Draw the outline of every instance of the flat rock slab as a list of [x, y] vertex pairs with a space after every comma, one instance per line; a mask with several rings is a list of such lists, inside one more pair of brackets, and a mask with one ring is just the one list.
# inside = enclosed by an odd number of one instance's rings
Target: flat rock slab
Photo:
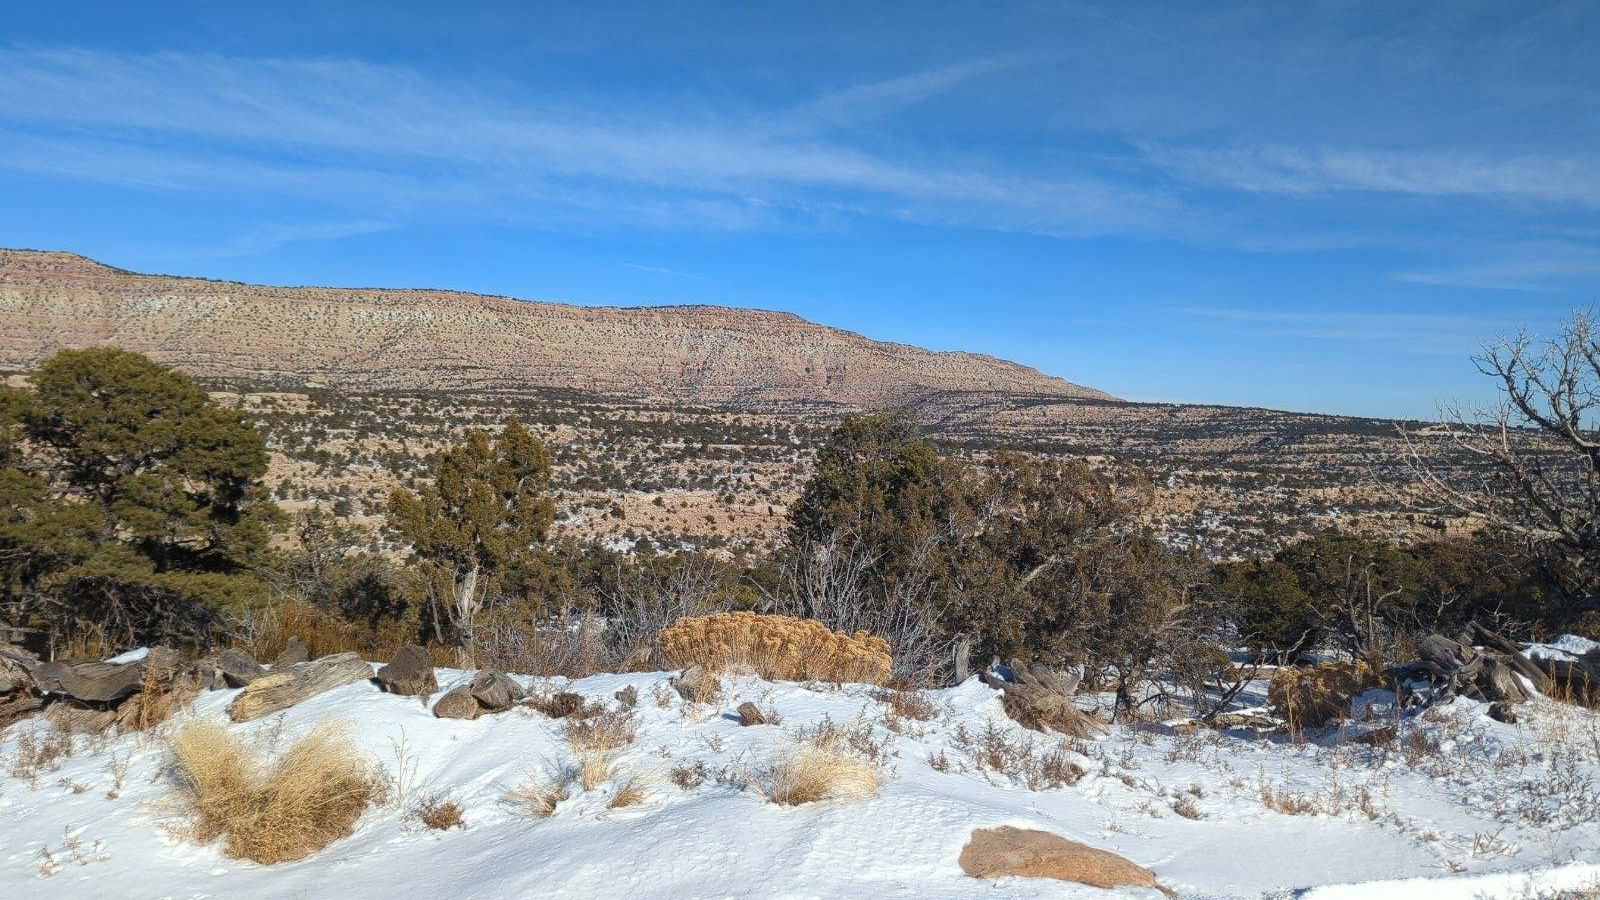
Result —
[[968, 843], [961, 852], [958, 862], [965, 873], [976, 878], [1021, 877], [1051, 878], [1102, 888], [1129, 887], [1152, 888], [1171, 896], [1173, 892], [1158, 883], [1153, 872], [1116, 854], [1069, 840], [1049, 832], [1002, 826], [996, 828], [974, 829]]

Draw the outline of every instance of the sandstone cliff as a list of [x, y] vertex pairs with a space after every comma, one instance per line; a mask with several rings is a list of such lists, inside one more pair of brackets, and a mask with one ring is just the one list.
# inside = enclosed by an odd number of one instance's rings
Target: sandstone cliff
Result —
[[114, 343], [200, 375], [359, 390], [381, 389], [502, 390], [537, 387], [741, 406], [820, 401], [860, 408], [885, 408], [953, 390], [1105, 399], [1104, 394], [1017, 364], [978, 354], [934, 351], [872, 340], [784, 313], [708, 306], [584, 307], [435, 290], [292, 288], [130, 273], [70, 253], [0, 250], [0, 369], [28, 369], [57, 349]]

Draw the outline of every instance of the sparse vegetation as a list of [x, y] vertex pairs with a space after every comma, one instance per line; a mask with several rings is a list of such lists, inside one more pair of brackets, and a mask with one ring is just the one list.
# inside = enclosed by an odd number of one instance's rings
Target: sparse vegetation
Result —
[[186, 833], [200, 844], [223, 838], [228, 855], [267, 865], [301, 859], [350, 834], [364, 811], [382, 797], [383, 784], [368, 761], [362, 758], [337, 725], [325, 723], [269, 758], [262, 748], [248, 744], [221, 722], [194, 719], [179, 727], [170, 741], [176, 794], [190, 821]]

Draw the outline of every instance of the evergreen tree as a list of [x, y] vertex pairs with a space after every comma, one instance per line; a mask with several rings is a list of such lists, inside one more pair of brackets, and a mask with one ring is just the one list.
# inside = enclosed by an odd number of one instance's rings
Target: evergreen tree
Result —
[[464, 443], [442, 451], [432, 465], [433, 483], [417, 492], [396, 488], [389, 502], [390, 525], [413, 549], [428, 578], [436, 639], [446, 640], [446, 626], [457, 643], [464, 643], [485, 597], [501, 587], [506, 576], [529, 558], [534, 549], [545, 541], [554, 517], [554, 504], [547, 494], [551, 471], [550, 455], [544, 444], [519, 423], [512, 422], [492, 445], [486, 432], [473, 429]]
[[6, 391], [0, 398], [0, 560], [6, 617], [13, 623], [43, 628], [56, 643], [69, 634], [91, 634], [114, 646], [153, 642], [199, 642], [219, 626], [221, 612], [240, 612], [264, 596], [266, 584], [252, 573], [269, 559], [269, 537], [281, 524], [281, 515], [259, 487], [268, 462], [263, 438], [238, 413], [217, 407], [192, 378], [133, 353], [108, 347], [56, 353], [29, 378], [34, 392]]

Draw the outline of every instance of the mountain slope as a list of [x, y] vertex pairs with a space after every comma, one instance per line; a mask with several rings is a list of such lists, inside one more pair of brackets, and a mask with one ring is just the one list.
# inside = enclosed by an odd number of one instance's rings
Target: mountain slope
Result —
[[26, 369], [57, 349], [113, 343], [206, 377], [236, 377], [350, 389], [480, 389], [557, 388], [694, 402], [742, 405], [818, 400], [863, 408], [883, 408], [954, 390], [1093, 398], [1109, 396], [1010, 362], [972, 353], [939, 352], [869, 339], [785, 313], [706, 306], [638, 307], [582, 307], [436, 290], [288, 288], [124, 272], [70, 253], [0, 250], [0, 368]]

